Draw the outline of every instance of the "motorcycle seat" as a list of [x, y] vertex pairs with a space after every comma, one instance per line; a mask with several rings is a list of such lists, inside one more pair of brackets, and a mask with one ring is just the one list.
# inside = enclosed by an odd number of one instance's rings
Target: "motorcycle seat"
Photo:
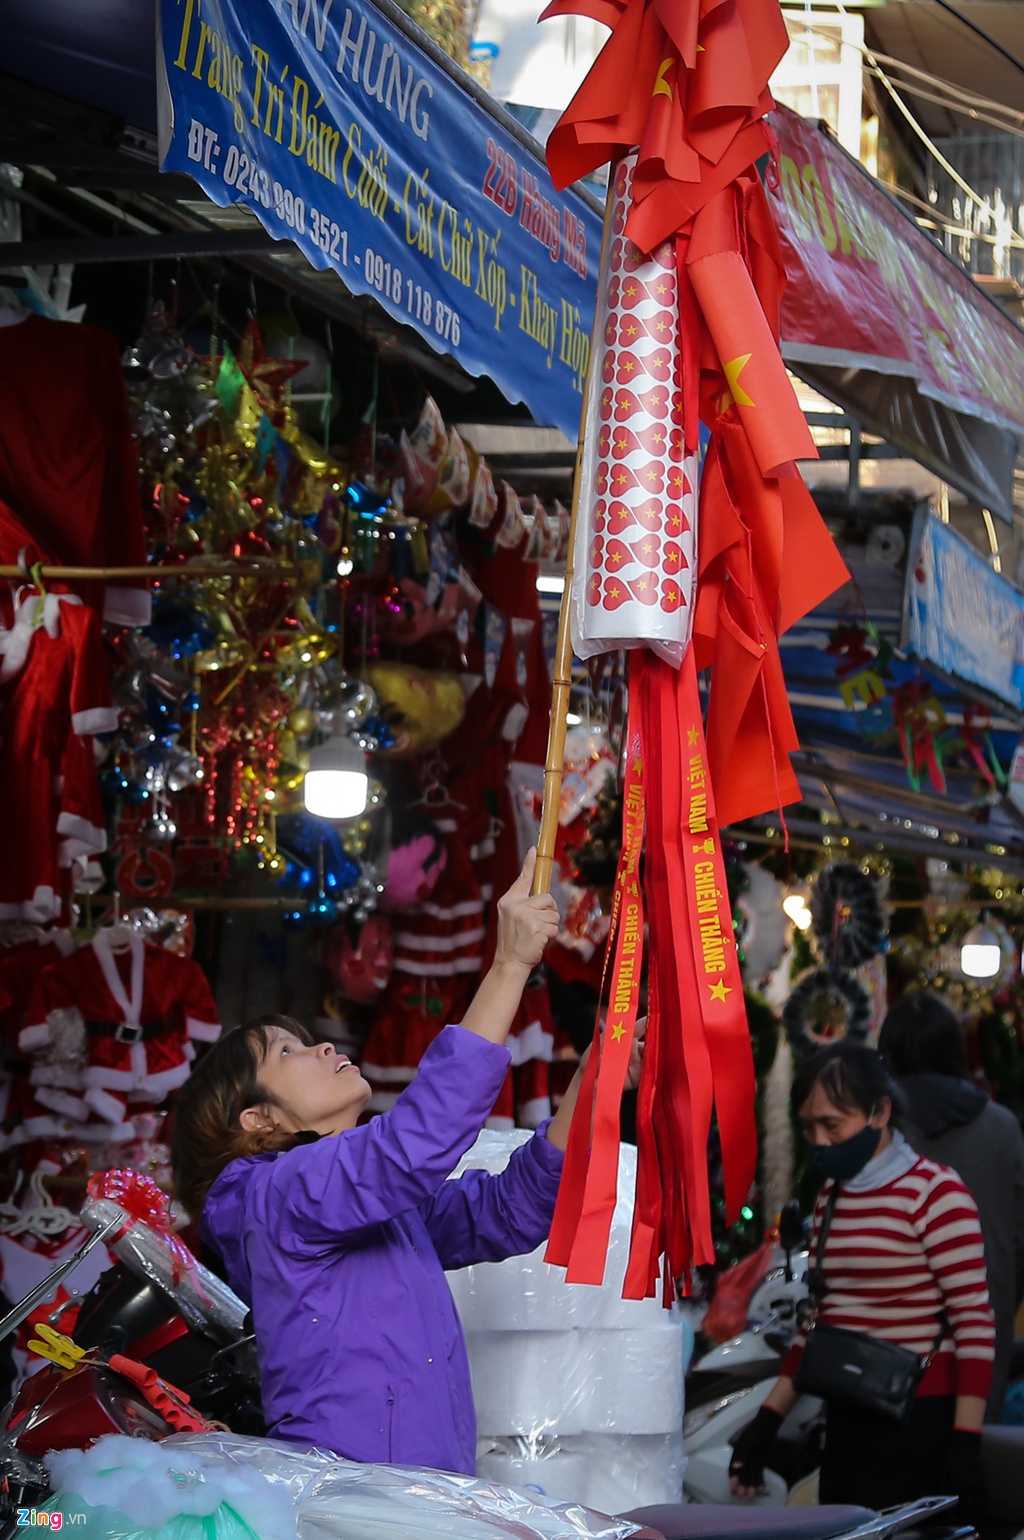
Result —
[[831, 1540], [852, 1530], [875, 1516], [870, 1510], [851, 1505], [835, 1505], [819, 1507], [786, 1507], [778, 1508], [741, 1505], [709, 1505], [689, 1503], [645, 1506], [620, 1516], [660, 1533], [664, 1540]]

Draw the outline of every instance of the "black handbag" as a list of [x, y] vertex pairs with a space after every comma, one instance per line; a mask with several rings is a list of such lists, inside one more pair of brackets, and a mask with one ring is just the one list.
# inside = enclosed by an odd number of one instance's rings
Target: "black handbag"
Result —
[[897, 1344], [860, 1332], [820, 1324], [815, 1318], [827, 1288], [821, 1264], [839, 1191], [835, 1183], [827, 1201], [816, 1246], [815, 1265], [809, 1277], [809, 1289], [814, 1308], [801, 1359], [793, 1380], [797, 1392], [865, 1410], [902, 1424], [909, 1421], [919, 1384], [948, 1330], [945, 1316], [940, 1317], [939, 1333], [930, 1352], [924, 1357]]

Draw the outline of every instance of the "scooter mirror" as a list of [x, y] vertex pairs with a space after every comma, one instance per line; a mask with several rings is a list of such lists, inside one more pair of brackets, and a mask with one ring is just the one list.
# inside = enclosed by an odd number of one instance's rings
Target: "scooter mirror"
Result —
[[801, 1249], [805, 1243], [804, 1224], [799, 1202], [793, 1199], [781, 1209], [779, 1221], [779, 1236], [782, 1247], [789, 1253]]

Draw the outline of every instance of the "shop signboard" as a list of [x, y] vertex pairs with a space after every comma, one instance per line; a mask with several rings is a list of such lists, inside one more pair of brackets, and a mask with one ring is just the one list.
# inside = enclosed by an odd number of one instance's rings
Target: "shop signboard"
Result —
[[986, 561], [985, 557], [954, 530], [924, 510], [917, 515], [908, 559], [904, 611], [903, 649], [954, 679], [974, 687], [1024, 713], [1024, 597]]
[[372, 295], [394, 319], [412, 327], [439, 352], [450, 353], [471, 375], [488, 375], [510, 401], [525, 401], [535, 419], [577, 436], [594, 305], [602, 221], [592, 204], [575, 191], [556, 193], [542, 161], [384, 8], [363, 0], [160, 0], [161, 167], [190, 174], [217, 205], [246, 204], [273, 236], [293, 240], [315, 268], [334, 268], [352, 293]]
[[1012, 518], [1014, 453], [1024, 434], [1024, 333], [906, 213], [893, 197], [817, 123], [780, 107], [769, 118], [779, 137], [778, 176], [769, 175], [771, 202], [780, 236], [787, 277], [781, 320], [783, 355], [796, 372], [858, 418], [973, 499], [1008, 518]]
[[772, 203], [783, 244], [788, 282], [783, 304], [783, 331], [787, 359], [866, 367], [877, 373], [912, 377], [921, 393], [958, 411], [1024, 434], [1024, 334], [907, 215], [891, 196], [816, 123], [779, 107], [770, 119], [779, 136], [780, 156]]

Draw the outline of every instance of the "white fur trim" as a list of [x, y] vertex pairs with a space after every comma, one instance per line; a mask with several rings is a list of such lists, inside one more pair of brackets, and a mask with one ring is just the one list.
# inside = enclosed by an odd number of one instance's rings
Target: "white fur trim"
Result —
[[104, 617], [111, 623], [135, 627], [142, 627], [150, 624], [152, 607], [150, 591], [146, 588], [125, 587], [108, 585], [105, 590], [104, 603]]
[[96, 854], [104, 852], [107, 847], [107, 837], [105, 828], [93, 825], [80, 815], [64, 811], [59, 814], [57, 821], [57, 834], [65, 838], [73, 854], [84, 853]]
[[39, 1104], [69, 1119], [81, 1119], [87, 1115], [86, 1103], [82, 1100], [58, 1089], [44, 1086], [36, 1088], [35, 1099]]
[[26, 1052], [33, 1052], [51, 1044], [51, 1031], [49, 1023], [45, 1022], [25, 1026], [18, 1035], [18, 1047]]
[[485, 933], [485, 927], [481, 926], [449, 936], [438, 936], [420, 935], [414, 932], [399, 932], [394, 935], [394, 946], [412, 951], [436, 951], [440, 953], [450, 953], [461, 950], [470, 945], [483, 940]]
[[189, 1037], [204, 1042], [214, 1042], [218, 1040], [221, 1034], [221, 1026], [219, 1022], [213, 1023], [189, 1016], [186, 1020], [186, 1027]]
[[82, 1084], [87, 1087], [96, 1087], [127, 1092], [136, 1086], [136, 1078], [130, 1070], [121, 1070], [104, 1066], [90, 1065], [83, 1073]]
[[59, 897], [50, 886], [39, 886], [35, 890], [32, 898], [15, 903], [0, 903], [0, 920], [22, 920], [38, 924], [44, 924], [59, 918], [61, 906]]
[[84, 1100], [89, 1107], [109, 1124], [119, 1125], [125, 1120], [125, 1107], [123, 1102], [108, 1092], [96, 1086], [92, 1086], [86, 1091]]
[[180, 1087], [188, 1078], [192, 1068], [187, 1061], [155, 1074], [148, 1074], [140, 1080], [138, 1088], [149, 1093], [156, 1099], [161, 1099], [171, 1091]]
[[510, 1035], [506, 1043], [511, 1055], [512, 1066], [518, 1066], [531, 1060], [552, 1061], [554, 1042], [552, 1033], [545, 1030], [540, 1020], [534, 1019], [521, 1033]]
[[122, 1019], [126, 1024], [140, 1025], [143, 999], [145, 942], [135, 930], [128, 933], [131, 962], [131, 998], [127, 994], [114, 958], [109, 932], [102, 929], [96, 933], [91, 944], [98, 960], [107, 986], [122, 1015]]
[[463, 958], [458, 958], [450, 962], [417, 963], [405, 958], [395, 957], [394, 970], [418, 977], [448, 977], [460, 974], [479, 974], [482, 966], [480, 955]]
[[[190, 1072], [189, 1062], [182, 1062], [158, 1073], [149, 1074], [133, 1069], [123, 1070], [93, 1065], [84, 1070], [82, 1082], [85, 1087], [127, 1092], [138, 1091], [156, 1099], [161, 1098], [184, 1083]], [[133, 1046], [144, 1051], [144, 1044], [138, 1044]]]
[[518, 1112], [520, 1125], [529, 1129], [535, 1129], [546, 1119], [552, 1117], [552, 1110], [550, 1096], [542, 1096], [530, 1100], [519, 1105]]
[[117, 707], [93, 707], [72, 714], [72, 729], [78, 736], [85, 736], [112, 732], [118, 727], [119, 713]]
[[74, 1124], [67, 1129], [67, 1136], [94, 1143], [110, 1143], [127, 1141], [136, 1137], [136, 1132], [133, 1122], [123, 1122], [118, 1124], [96, 1123]]
[[29, 1079], [33, 1086], [51, 1086], [74, 1090], [80, 1090], [83, 1084], [81, 1068], [70, 1064], [41, 1064], [32, 1068]]
[[25, 1143], [40, 1139], [69, 1137], [74, 1129], [74, 1124], [66, 1119], [54, 1117], [46, 1117], [41, 1115], [26, 1119], [18, 1128], [12, 1138], [12, 1142]]

